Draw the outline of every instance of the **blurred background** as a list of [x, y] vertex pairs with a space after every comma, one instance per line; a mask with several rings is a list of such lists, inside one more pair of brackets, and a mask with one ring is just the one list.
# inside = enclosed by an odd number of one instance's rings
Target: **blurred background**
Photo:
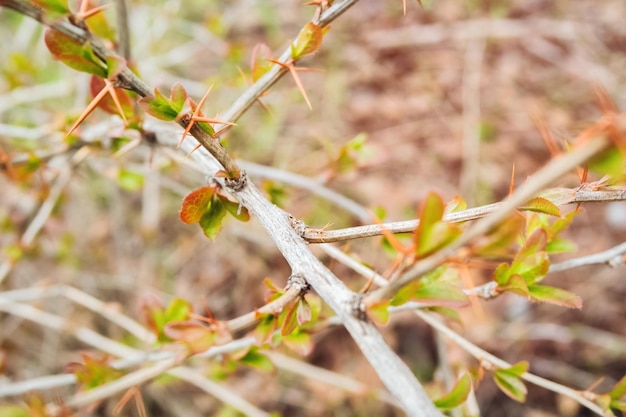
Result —
[[[552, 158], [536, 124], [541, 121], [563, 147], [602, 115], [595, 92], [602, 86], [620, 109], [626, 105], [626, 3], [622, 0], [493, 1], [423, 0], [421, 6], [409, 0], [405, 16], [401, 0], [362, 0], [332, 24], [319, 52], [301, 64], [321, 71], [299, 73], [313, 107], [310, 111], [292, 79], [286, 75], [263, 99], [270, 111], [256, 104], [223, 139], [224, 145], [240, 159], [307, 176], [373, 210], [386, 212], [387, 220], [415, 219], [418, 204], [429, 191], [439, 192], [446, 201], [460, 194], [471, 207], [499, 201], [508, 194], [512, 168], [518, 185]], [[0, 106], [0, 244], [4, 273], [1, 291], [59, 284], [75, 286], [141, 322], [141, 306], [149, 299], [186, 298], [201, 312], [206, 304], [218, 319], [230, 319], [262, 305], [266, 296], [265, 276], [283, 286], [291, 271], [259, 224], [228, 221], [215, 242], [206, 239], [198, 227], [183, 224], [177, 216], [182, 197], [208, 179], [187, 166], [184, 153], [138, 143], [137, 134], [124, 130], [120, 119], [97, 110], [79, 127], [79, 145], [69, 144], [64, 135], [89, 100], [89, 77], [52, 60], [43, 42], [41, 24], [0, 8]], [[262, 42], [278, 57], [316, 10], [297, 1], [129, 1], [133, 59], [142, 80], [166, 93], [174, 82], [181, 82], [196, 102], [213, 85], [204, 113], [211, 116], [225, 110], [246, 89], [253, 47]], [[544, 282], [582, 296], [583, 310], [535, 304], [510, 294], [460, 310], [464, 325], [451, 324], [458, 332], [488, 351], [512, 363], [528, 359], [531, 372], [581, 390], [603, 379], [597, 392], [606, 391], [626, 373], [626, 284], [623, 267], [593, 266], [550, 275]], [[263, 372], [242, 367], [229, 371], [223, 383], [263, 409], [287, 416], [401, 416], [398, 410], [373, 398], [353, 395], [285, 371]], [[16, 381], [58, 373], [88, 348], [63, 334], [10, 315], [0, 314], [0, 347], [4, 377]], [[440, 363], [449, 363], [454, 372], [479, 365], [459, 347], [438, 339], [428, 325], [411, 314], [397, 314], [384, 330], [387, 339], [427, 387], [441, 381]], [[565, 236], [577, 244], [577, 252], [555, 256], [557, 261], [599, 252], [626, 240], [626, 203], [586, 204]], [[280, 206], [313, 227], [333, 229], [362, 224], [362, 219], [329, 201], [260, 173], [251, 177]], [[477, 401], [483, 416], [585, 416], [593, 414], [565, 398], [529, 384], [527, 403], [519, 404], [502, 394], [488, 377], [477, 388]], [[330, 328], [315, 334], [303, 360], [378, 387], [380, 383], [343, 328]], [[144, 400], [151, 416], [238, 415], [218, 401], [182, 382], [162, 381], [144, 389]], [[119, 341], [126, 337], [117, 327], [60, 297], [38, 301], [38, 306]], [[392, 260], [377, 237], [347, 244], [341, 249], [382, 273]], [[355, 291], [364, 286], [365, 279], [316, 250], [327, 265]], [[33, 242], [22, 242], [42, 202], [55, 205]], [[181, 132], [155, 124], [159, 138], [176, 142]], [[577, 187], [580, 181], [574, 172], [554, 186]], [[471, 270], [475, 285], [489, 280], [489, 271]], [[48, 400], [74, 391], [70, 388], [43, 393]], [[92, 151], [83, 160], [76, 149], [85, 145]], [[111, 415], [107, 403], [92, 415]], [[114, 12], [104, 12], [114, 26]], [[207, 373], [220, 363], [206, 363]]]

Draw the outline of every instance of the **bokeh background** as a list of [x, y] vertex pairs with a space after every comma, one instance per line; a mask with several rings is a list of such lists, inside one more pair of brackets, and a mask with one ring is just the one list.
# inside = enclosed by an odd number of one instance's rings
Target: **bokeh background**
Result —
[[[300, 73], [313, 107], [310, 111], [292, 80], [285, 76], [264, 99], [271, 113], [256, 104], [224, 138], [223, 143], [240, 159], [308, 176], [373, 210], [385, 210], [388, 221], [414, 218], [419, 201], [431, 190], [448, 200], [460, 194], [472, 207], [494, 202], [508, 195], [512, 168], [518, 185], [552, 158], [536, 126], [539, 119], [563, 146], [602, 115], [594, 91], [603, 87], [619, 108], [626, 106], [626, 4], [623, 0], [495, 1], [424, 0], [422, 6], [410, 0], [404, 16], [401, 0], [362, 0], [332, 25], [319, 52], [301, 63], [322, 71]], [[58, 284], [75, 286], [141, 321], [141, 307], [146, 299], [184, 297], [199, 310], [208, 305], [218, 319], [230, 319], [262, 305], [267, 292], [265, 276], [282, 286], [290, 273], [287, 265], [258, 224], [229, 221], [213, 243], [195, 226], [184, 225], [178, 218], [181, 197], [207, 180], [163, 147], [142, 144], [113, 159], [112, 154], [135, 138], [116, 118], [99, 111], [89, 117], [78, 131], [92, 153], [71, 170], [49, 219], [1, 284], [2, 291]], [[16, 255], [16, 245], [74, 155], [63, 135], [89, 100], [88, 78], [52, 60], [42, 40], [43, 28], [37, 23], [0, 8], [0, 156], [14, 159], [17, 169], [10, 172], [5, 163], [0, 180], [0, 242], [4, 262]], [[278, 57], [315, 11], [298, 1], [171, 1], [129, 1], [133, 59], [143, 80], [166, 91], [177, 81], [197, 100], [213, 85], [204, 114], [219, 114], [245, 89], [253, 46], [264, 42]], [[510, 362], [529, 360], [532, 372], [575, 388], [585, 389], [603, 378], [597, 391], [606, 390], [626, 373], [626, 284], [623, 267], [594, 266], [551, 275], [544, 283], [573, 291], [584, 299], [582, 311], [531, 303], [510, 294], [460, 310], [465, 325], [453, 327], [477, 345]], [[239, 367], [222, 382], [258, 406], [288, 416], [348, 416], [401, 415], [396, 409], [372, 398], [352, 395], [285, 371], [263, 372]], [[4, 356], [2, 382], [55, 374], [89, 348], [62, 334], [9, 315], [0, 314], [0, 350]], [[397, 314], [384, 331], [387, 339], [426, 385], [442, 380], [438, 365], [444, 360], [454, 371], [479, 365], [458, 347], [438, 339], [429, 326], [410, 314]], [[565, 235], [579, 247], [576, 252], [555, 257], [557, 261], [605, 250], [626, 240], [626, 203], [587, 204]], [[530, 385], [526, 404], [512, 402], [487, 378], [478, 386], [477, 399], [482, 416], [584, 416], [592, 414], [554, 393]], [[315, 227], [341, 228], [361, 223], [354, 215], [311, 193], [259, 175], [253, 178], [286, 210]], [[152, 416], [236, 415], [233, 410], [184, 383], [162, 381], [145, 388], [144, 399]], [[302, 359], [378, 387], [380, 383], [344, 330], [332, 327], [315, 335], [315, 345]], [[61, 298], [38, 301], [38, 306], [120, 341], [127, 336], [111, 324]], [[382, 273], [392, 261], [378, 239], [366, 239], [341, 248]], [[364, 279], [316, 251], [338, 276], [356, 291], [364, 285]], [[575, 187], [580, 183], [574, 172], [554, 186]], [[489, 280], [488, 270], [472, 270], [475, 285]], [[109, 415], [112, 402], [93, 411], [93, 415]], [[43, 394], [49, 400], [72, 391], [59, 390]], [[165, 129], [158, 134], [176, 142], [176, 133]], [[206, 363], [207, 372], [220, 364]]]

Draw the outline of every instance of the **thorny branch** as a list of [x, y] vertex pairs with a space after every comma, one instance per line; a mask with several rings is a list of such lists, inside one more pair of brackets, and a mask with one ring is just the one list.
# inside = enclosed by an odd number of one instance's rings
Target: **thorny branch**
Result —
[[[373, 324], [359, 320], [352, 315], [351, 304], [354, 294], [312, 254], [304, 241], [293, 230], [283, 212], [270, 203], [253, 184], [241, 180], [227, 185], [230, 191], [262, 224], [292, 268], [292, 273], [303, 275], [319, 295], [336, 313], [382, 381], [399, 402], [407, 415], [432, 417], [441, 415], [428, 397], [411, 371], [387, 344]], [[208, 152], [194, 152], [193, 157], [203, 162], [208, 172], [215, 173], [211, 169], [214, 158], [230, 173], [241, 173], [240, 169], [220, 143], [209, 135], [195, 123], [190, 132]], [[234, 122], [255, 102], [257, 98], [280, 78], [286, 71], [276, 65], [244, 93], [222, 117], [225, 121]], [[95, 54], [103, 61], [113, 53], [98, 40], [65, 19], [48, 24], [53, 28], [80, 42], [90, 42]], [[131, 90], [143, 97], [151, 95], [151, 89], [126, 66], [117, 77], [117, 86]], [[338, 0], [314, 20], [320, 26], [327, 25], [354, 4], [357, 0]], [[42, 11], [25, 0], [0, 0], [0, 6], [8, 7], [42, 22]], [[278, 61], [289, 59], [291, 52], [289, 47]], [[187, 127], [187, 123], [181, 118], [181, 127]]]

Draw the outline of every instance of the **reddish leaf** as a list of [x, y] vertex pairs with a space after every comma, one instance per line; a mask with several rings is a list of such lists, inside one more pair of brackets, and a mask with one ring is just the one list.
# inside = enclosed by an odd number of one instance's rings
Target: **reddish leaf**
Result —
[[173, 340], [183, 343], [188, 349], [190, 354], [197, 354], [205, 351], [215, 344], [218, 336], [215, 329], [210, 327], [207, 327], [199, 323], [191, 321], [173, 321], [166, 324], [164, 328], [164, 333]]
[[47, 28], [44, 34], [44, 39], [46, 44], [54, 59], [62, 62], [66, 65], [76, 70], [89, 73], [103, 78], [107, 77], [108, 71], [104, 63], [99, 60], [95, 55], [89, 43], [82, 44], [74, 39], [62, 33], [51, 28]]
[[283, 319], [281, 327], [281, 335], [284, 336], [291, 334], [298, 326], [297, 316], [296, 312], [297, 312], [298, 303], [293, 303], [289, 308], [286, 313], [282, 315]]
[[[125, 90], [120, 88], [115, 88], [116, 95], [123, 111], [122, 117], [126, 120], [131, 119], [134, 115], [133, 101]], [[106, 94], [98, 103], [98, 107], [110, 114], [120, 115], [118, 107], [110, 94]], [[92, 75], [90, 82], [90, 89], [92, 97], [96, 97], [105, 86], [105, 83], [103, 79]]]
[[186, 101], [188, 97], [187, 93], [182, 84], [176, 83], [171, 87], [170, 99], [170, 103], [173, 109], [178, 113], [182, 110]]
[[206, 186], [195, 190], [188, 194], [183, 200], [180, 212], [180, 217], [183, 222], [188, 224], [192, 224], [200, 221], [202, 217], [209, 208], [209, 204], [215, 194], [215, 187], [211, 186]]

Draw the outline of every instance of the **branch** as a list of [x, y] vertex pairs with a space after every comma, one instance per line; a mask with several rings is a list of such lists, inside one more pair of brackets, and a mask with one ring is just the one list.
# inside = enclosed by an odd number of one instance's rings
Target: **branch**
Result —
[[[430, 314], [415, 309], [415, 314], [425, 321], [439, 332], [444, 335], [473, 356], [480, 361], [486, 362], [501, 369], [511, 368], [510, 364], [483, 350], [449, 328], [441, 321]], [[602, 416], [606, 415], [601, 407], [588, 399], [581, 392], [527, 372], [520, 377], [523, 379], [534, 384], [545, 388], [551, 391], [561, 394], [570, 398], [597, 414]]]
[[464, 232], [456, 241], [446, 248], [423, 260], [418, 262], [412, 267], [387, 286], [379, 289], [369, 294], [363, 302], [367, 305], [388, 298], [394, 294], [405, 285], [419, 278], [442, 264], [455, 254], [459, 250], [467, 245], [477, 238], [485, 234], [495, 227], [511, 213], [530, 199], [538, 195], [541, 190], [565, 173], [583, 164], [589, 159], [608, 148], [611, 143], [607, 135], [602, 135], [586, 141], [579, 147], [567, 154], [554, 159], [539, 171], [502, 203], [488, 216], [481, 219]]
[[626, 241], [616, 246], [605, 251], [587, 256], [572, 259], [556, 264], [550, 266], [549, 272], [556, 272], [578, 267], [597, 264], [607, 264], [613, 267], [625, 264], [624, 253], [626, 253]]
[[[412, 220], [360, 226], [335, 230], [327, 230], [307, 228], [304, 233], [304, 239], [310, 243], [329, 243], [371, 237], [383, 235], [384, 230], [393, 233], [413, 233], [419, 224], [419, 219]], [[550, 189], [539, 195], [559, 206], [589, 202], [626, 201], [626, 188], [620, 187], [614, 189], [598, 190], [587, 190], [582, 186], [574, 189], [558, 188]], [[497, 211], [505, 203], [495, 203], [487, 205], [468, 209], [444, 215], [443, 220], [454, 223], [459, 223], [467, 221], [480, 219]]]

